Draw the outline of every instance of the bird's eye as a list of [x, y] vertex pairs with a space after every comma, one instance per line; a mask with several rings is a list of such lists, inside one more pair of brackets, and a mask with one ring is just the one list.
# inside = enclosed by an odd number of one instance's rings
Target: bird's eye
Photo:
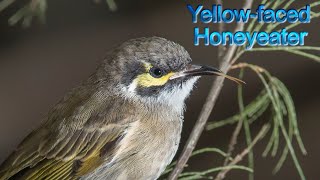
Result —
[[159, 78], [163, 76], [164, 74], [164, 70], [160, 68], [152, 67], [154, 68], [151, 68], [149, 72], [151, 76], [156, 77], [154, 78]]

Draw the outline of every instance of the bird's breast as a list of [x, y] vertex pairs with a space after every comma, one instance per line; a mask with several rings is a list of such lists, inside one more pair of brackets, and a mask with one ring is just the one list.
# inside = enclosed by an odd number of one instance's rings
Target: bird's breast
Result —
[[178, 116], [171, 116], [171, 119], [163, 119], [163, 116], [150, 116], [146, 119], [140, 119], [131, 124], [127, 131], [125, 136], [120, 143], [120, 147], [117, 152], [112, 163], [104, 167], [102, 171], [99, 172], [95, 171], [97, 173], [103, 174], [103, 179], [157, 179], [165, 169], [167, 165], [171, 162], [178, 148], [182, 126], [182, 117], [177, 115]]

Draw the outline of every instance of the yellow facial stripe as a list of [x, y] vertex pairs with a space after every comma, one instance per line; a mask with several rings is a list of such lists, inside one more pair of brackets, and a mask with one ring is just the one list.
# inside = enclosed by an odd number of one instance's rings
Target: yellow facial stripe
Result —
[[174, 73], [172, 72], [169, 73], [159, 78], [155, 78], [150, 75], [149, 73], [145, 73], [137, 76], [136, 80], [138, 85], [145, 87], [158, 86], [164, 85]]

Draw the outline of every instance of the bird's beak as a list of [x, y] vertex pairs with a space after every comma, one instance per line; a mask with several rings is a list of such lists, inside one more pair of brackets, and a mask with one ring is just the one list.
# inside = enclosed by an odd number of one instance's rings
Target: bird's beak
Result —
[[239, 84], [243, 83], [244, 85], [245, 83], [245, 82], [241, 80], [231, 76], [229, 76], [223, 73], [223, 72], [216, 68], [204, 65], [195, 65], [189, 64], [186, 69], [176, 73], [170, 77], [171, 80], [174, 79], [182, 77], [198, 76], [209, 75], [213, 75], [222, 76]]

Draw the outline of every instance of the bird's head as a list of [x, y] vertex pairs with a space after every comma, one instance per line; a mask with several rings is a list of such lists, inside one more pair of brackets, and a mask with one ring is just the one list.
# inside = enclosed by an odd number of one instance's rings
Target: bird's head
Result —
[[127, 98], [137, 99], [154, 103], [158, 103], [171, 104], [176, 106], [183, 105], [185, 100], [190, 93], [195, 83], [200, 76], [205, 75], [221, 75], [236, 81], [236, 79], [223, 74], [220, 70], [212, 67], [191, 64], [191, 59], [189, 53], [180, 45], [166, 39], [157, 37], [153, 37], [149, 38], [142, 38], [130, 40], [122, 44], [111, 53], [108, 59], [105, 63], [104, 70], [116, 85], [118, 93]]

